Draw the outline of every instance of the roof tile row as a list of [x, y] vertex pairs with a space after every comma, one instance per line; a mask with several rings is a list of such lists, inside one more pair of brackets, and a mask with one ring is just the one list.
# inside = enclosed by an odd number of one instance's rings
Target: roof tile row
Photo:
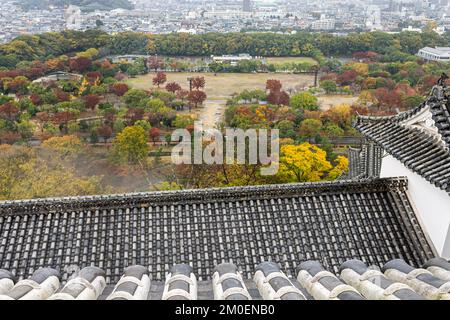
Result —
[[181, 264], [172, 266], [164, 282], [150, 279], [148, 268], [141, 266], [133, 266], [127, 267], [119, 281], [114, 285], [106, 285], [105, 272], [97, 267], [87, 267], [75, 274], [62, 287], [59, 272], [51, 268], [40, 268], [28, 279], [16, 282], [16, 278], [8, 271], [0, 270], [0, 300], [147, 300], [213, 300], [250, 300], [254, 299], [275, 300], [361, 300], [365, 299], [376, 300], [450, 300], [450, 263], [443, 258], [433, 258], [426, 262], [422, 268], [414, 268], [401, 259], [391, 260], [380, 269], [367, 266], [364, 262], [355, 259], [347, 261], [341, 265], [340, 272], [336, 275], [328, 271], [317, 261], [308, 261], [298, 264], [296, 278], [290, 278], [281, 270], [280, 265], [273, 262], [264, 262], [258, 265], [252, 279], [244, 279], [236, 265], [229, 263], [220, 264], [216, 267], [211, 281], [198, 281], [192, 266]]

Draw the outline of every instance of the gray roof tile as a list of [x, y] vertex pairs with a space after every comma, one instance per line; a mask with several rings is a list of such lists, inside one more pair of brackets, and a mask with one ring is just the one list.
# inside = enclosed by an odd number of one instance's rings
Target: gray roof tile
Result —
[[[450, 193], [450, 130], [450, 108], [446, 92], [446, 88], [439, 86], [435, 86], [426, 101], [418, 107], [406, 112], [393, 116], [381, 117], [359, 116], [354, 124], [355, 128], [361, 132], [367, 140], [375, 143], [395, 158], [402, 162], [406, 167], [420, 175], [437, 187]], [[431, 112], [433, 121], [438, 134], [435, 134], [417, 126], [405, 125], [406, 121], [423, 111], [427, 109]], [[353, 164], [349, 167], [354, 171], [358, 164]]]

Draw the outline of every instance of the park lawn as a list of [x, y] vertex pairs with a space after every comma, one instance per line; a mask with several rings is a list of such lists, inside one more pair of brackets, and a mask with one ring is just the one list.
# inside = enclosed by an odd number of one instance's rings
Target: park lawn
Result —
[[[226, 99], [234, 93], [238, 93], [246, 89], [250, 90], [259, 89], [265, 90], [266, 81], [269, 79], [276, 79], [281, 81], [285, 90], [308, 87], [314, 85], [314, 75], [304, 74], [256, 73], [217, 73], [215, 76], [214, 73], [191, 73], [176, 72], [172, 73], [167, 73], [167, 82], [178, 82], [184, 89], [189, 89], [188, 77], [196, 77], [201, 76], [205, 77], [206, 84], [205, 91], [208, 96], [208, 100], [217, 100]], [[127, 84], [134, 88], [143, 89], [147, 90], [153, 87], [152, 80], [154, 73], [150, 73], [145, 75], [140, 76], [126, 80]]]
[[326, 111], [333, 107], [337, 105], [343, 104], [347, 104], [351, 105], [355, 103], [358, 99], [358, 96], [348, 95], [326, 95], [318, 97], [318, 102], [320, 110], [325, 111]]
[[266, 58], [268, 64], [274, 64], [293, 63], [310, 63], [316, 65], [317, 61], [312, 58], [308, 57], [270, 57]]

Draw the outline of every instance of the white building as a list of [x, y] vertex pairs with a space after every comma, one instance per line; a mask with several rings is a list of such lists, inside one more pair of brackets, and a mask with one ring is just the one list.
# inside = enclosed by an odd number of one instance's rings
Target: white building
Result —
[[80, 7], [72, 5], [69, 5], [65, 12], [66, 26], [67, 29], [72, 30], [79, 30], [82, 28], [83, 20], [81, 11]]
[[248, 18], [252, 17], [253, 13], [251, 12], [247, 12], [236, 10], [213, 10], [211, 11], [206, 11], [203, 13], [203, 17], [206, 18], [227, 19], [244, 18]]
[[322, 18], [318, 20], [313, 22], [311, 26], [311, 29], [314, 30], [333, 30], [335, 27], [335, 20], [333, 19], [328, 19]]
[[422, 33], [422, 29], [420, 28], [415, 28], [411, 26], [406, 27], [408, 28], [404, 28], [403, 27], [402, 32], [408, 31], [409, 32], [415, 32]]
[[371, 5], [367, 7], [366, 18], [366, 27], [372, 31], [373, 30], [382, 30], [383, 28], [381, 22], [381, 11], [379, 7], [375, 5]]
[[418, 56], [426, 60], [433, 61], [441, 61], [446, 62], [450, 61], [450, 47], [437, 47], [433, 48], [429, 47], [425, 47], [421, 49], [420, 49], [416, 56]]
[[231, 55], [215, 56], [211, 56], [212, 60], [219, 63], [229, 63], [232, 65], [237, 65], [238, 62], [248, 60], [253, 60], [254, 58], [248, 54], [241, 54], [237, 55]]
[[[445, 87], [439, 85], [434, 87], [432, 93], [425, 103], [412, 110], [394, 116], [384, 117], [358, 117], [355, 126], [365, 137], [369, 142], [370, 147], [365, 146], [362, 150], [360, 156], [360, 165], [355, 169], [354, 165], [350, 166], [352, 179], [357, 176], [362, 177], [393, 177], [403, 176], [408, 178], [409, 184], [409, 195], [419, 218], [415, 223], [421, 224], [434, 245], [438, 254], [445, 258], [450, 258], [450, 129], [450, 116], [446, 98]], [[353, 151], [349, 159], [355, 158]], [[359, 170], [359, 174], [353, 174]]]

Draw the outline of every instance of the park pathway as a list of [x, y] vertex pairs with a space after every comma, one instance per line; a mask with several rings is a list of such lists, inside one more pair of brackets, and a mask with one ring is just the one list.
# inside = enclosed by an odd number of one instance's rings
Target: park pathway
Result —
[[212, 129], [216, 128], [219, 123], [223, 121], [226, 105], [226, 100], [207, 100], [204, 104], [203, 108], [199, 109], [199, 120], [201, 120], [203, 124], [203, 129], [205, 130]]

